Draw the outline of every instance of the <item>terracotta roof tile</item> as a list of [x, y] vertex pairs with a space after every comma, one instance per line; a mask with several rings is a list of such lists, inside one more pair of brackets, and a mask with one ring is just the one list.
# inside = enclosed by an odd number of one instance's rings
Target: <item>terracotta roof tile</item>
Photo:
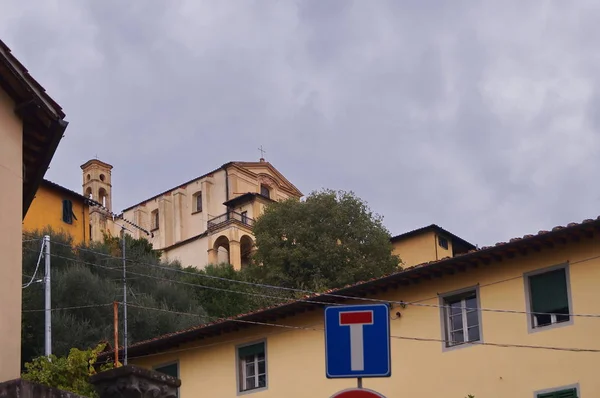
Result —
[[[178, 340], [171, 340], [177, 337], [226, 324], [233, 320], [242, 320], [263, 314], [271, 316], [277, 316], [267, 313], [273, 310], [301, 304], [310, 304], [316, 299], [325, 300], [330, 294], [347, 295], [351, 294], [351, 290], [376, 282], [380, 282], [424, 269], [437, 264], [459, 262], [462, 257], [474, 257], [486, 253], [491, 253], [507, 246], [525, 244], [545, 235], [578, 228], [586, 224], [596, 223], [600, 225], [600, 216], [596, 220], [588, 219], [584, 220], [580, 223], [569, 223], [566, 227], [560, 226], [553, 228], [552, 232], [543, 230], [539, 231], [536, 235], [528, 234], [520, 238], [513, 238], [508, 242], [499, 242], [492, 246], [488, 246], [452, 257], [447, 257], [440, 260], [427, 262], [402, 269], [380, 277], [358, 282], [341, 288], [330, 289], [321, 293], [304, 295], [301, 300], [289, 300], [283, 303], [263, 308], [250, 312], [202, 324], [183, 330], [167, 334], [148, 340], [129, 345], [130, 350], [138, 348], [137, 352], [143, 352], [144, 349], [150, 349], [160, 343], [162, 348], [168, 345], [175, 345], [183, 343]], [[198, 338], [190, 335], [188, 341]], [[330, 301], [333, 302], [339, 301], [339, 299]], [[318, 306], [319, 303], [312, 303]]]

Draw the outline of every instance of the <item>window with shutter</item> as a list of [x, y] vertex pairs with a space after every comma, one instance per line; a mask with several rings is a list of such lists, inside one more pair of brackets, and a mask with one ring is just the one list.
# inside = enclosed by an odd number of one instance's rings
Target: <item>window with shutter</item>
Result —
[[567, 322], [571, 320], [570, 313], [570, 303], [567, 279], [567, 270], [565, 266], [545, 272], [532, 274], [527, 277], [527, 281], [529, 289], [529, 300], [531, 313], [531, 324], [532, 328], [539, 328], [555, 324]]
[[[174, 363], [157, 367], [154, 370], [161, 373], [177, 378], [179, 378], [179, 367], [178, 362]], [[179, 396], [179, 387], [177, 390], [177, 396]]]
[[62, 221], [68, 224], [72, 224], [73, 220], [72, 202], [69, 200], [66, 200], [66, 199], [62, 201]]
[[444, 294], [440, 296], [442, 316], [443, 316], [443, 334], [446, 348], [458, 346], [467, 343], [481, 340], [481, 323], [478, 299], [478, 291], [476, 287], [462, 290], [458, 292]]
[[238, 375], [239, 375], [238, 384], [238, 391], [242, 392], [250, 390], [263, 389], [267, 388], [267, 374], [266, 363], [265, 342], [242, 346], [237, 348]]
[[538, 393], [536, 398], [578, 398], [577, 389], [575, 388], [569, 388], [571, 389], [566, 389], [557, 391], [549, 392], [539, 394]]

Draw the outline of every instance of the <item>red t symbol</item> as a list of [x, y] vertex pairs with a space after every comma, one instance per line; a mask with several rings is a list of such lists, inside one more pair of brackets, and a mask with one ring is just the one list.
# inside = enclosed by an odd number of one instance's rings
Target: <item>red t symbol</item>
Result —
[[363, 327], [365, 325], [373, 325], [373, 311], [369, 310], [370, 311], [354, 311], [340, 312], [340, 326], [349, 326], [350, 330], [350, 342], [351, 364], [351, 371], [364, 371], [364, 350]]

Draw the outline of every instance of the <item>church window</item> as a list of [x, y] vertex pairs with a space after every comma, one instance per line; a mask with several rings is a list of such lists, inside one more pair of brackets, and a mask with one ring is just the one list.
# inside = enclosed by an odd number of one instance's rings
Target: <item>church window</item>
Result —
[[154, 210], [153, 212], [152, 210], [151, 216], [152, 220], [151, 221], [151, 229], [154, 230], [159, 229], [159, 212], [158, 210]]
[[193, 205], [193, 211], [196, 212], [201, 212], [202, 210], [202, 192], [197, 192], [193, 197], [194, 202]]
[[269, 187], [261, 183], [260, 190], [261, 195], [265, 197], [270, 198], [270, 192]]

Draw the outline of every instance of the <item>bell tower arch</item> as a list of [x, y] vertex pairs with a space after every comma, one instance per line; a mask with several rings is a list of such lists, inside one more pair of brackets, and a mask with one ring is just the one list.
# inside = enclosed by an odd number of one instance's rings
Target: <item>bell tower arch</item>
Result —
[[90, 236], [93, 241], [102, 241], [103, 237], [103, 232], [107, 232], [107, 218], [112, 209], [112, 194], [111, 173], [113, 166], [97, 159], [92, 159], [81, 165], [83, 177], [83, 195], [101, 204], [103, 208], [96, 206], [90, 206]]

